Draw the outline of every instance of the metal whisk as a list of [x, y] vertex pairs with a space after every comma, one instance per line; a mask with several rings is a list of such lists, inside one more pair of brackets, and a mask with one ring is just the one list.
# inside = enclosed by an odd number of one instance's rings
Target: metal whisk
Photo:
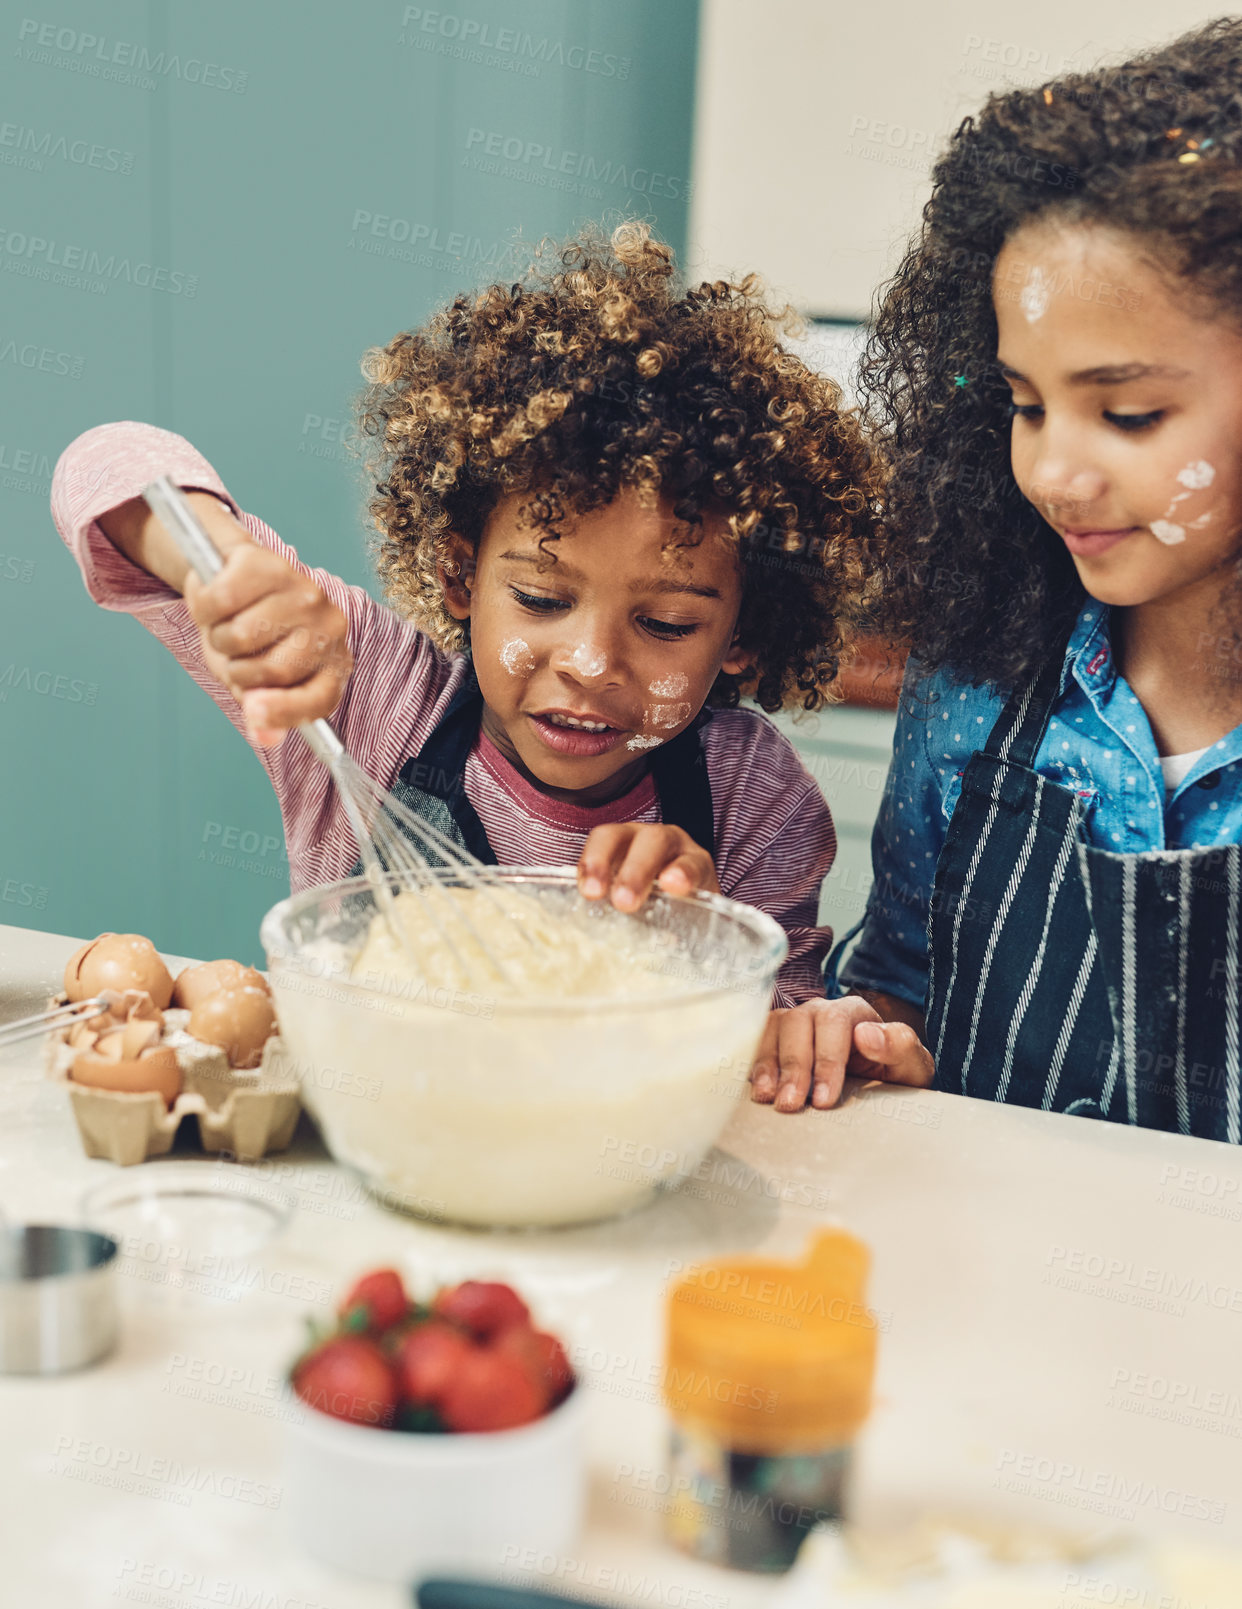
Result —
[[120, 998], [115, 992], [107, 991], [101, 994], [84, 1000], [51, 1007], [35, 1014], [0, 1025], [0, 1050], [55, 1029], [63, 1029], [107, 1010], [111, 1004]]
[[[481, 890], [505, 919], [516, 922], [526, 942], [535, 942], [517, 913], [496, 897], [491, 886], [493, 871], [449, 837], [387, 793], [351, 758], [331, 725], [323, 718], [299, 724], [298, 731], [318, 759], [328, 767], [357, 840], [364, 870], [394, 938], [412, 955], [412, 946], [395, 907], [394, 886], [421, 894], [426, 916], [465, 974], [482, 987], [488, 985], [462, 951], [465, 939], [483, 957], [495, 979], [512, 984], [508, 971], [450, 891], [455, 885]], [[210, 582], [223, 567], [224, 559], [179, 488], [165, 475], [145, 487], [142, 496], [200, 579]]]

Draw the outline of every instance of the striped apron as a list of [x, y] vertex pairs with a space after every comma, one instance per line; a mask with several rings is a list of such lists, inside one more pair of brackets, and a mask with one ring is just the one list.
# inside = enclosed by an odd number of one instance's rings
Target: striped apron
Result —
[[1011, 695], [983, 750], [971, 756], [936, 869], [929, 923], [927, 1042], [936, 1060], [935, 1089], [1235, 1142], [1242, 1140], [1239, 1040], [1239, 907], [1242, 884], [1242, 845], [1118, 855], [1087, 844], [1081, 802], [1074, 793], [1036, 774], [1033, 763], [1059, 692], [1063, 658], [1057, 656], [1033, 683]]
[[[419, 753], [406, 761], [391, 788], [392, 797], [486, 864], [495, 865], [498, 861], [479, 817], [464, 789], [466, 761], [479, 735], [483, 712], [483, 699], [473, 672], [469, 673]], [[697, 721], [650, 755], [649, 766], [658, 795], [663, 823], [679, 826], [715, 859], [713, 799]], [[443, 864], [435, 851], [419, 845], [431, 865]], [[360, 860], [351, 875], [362, 874]]]

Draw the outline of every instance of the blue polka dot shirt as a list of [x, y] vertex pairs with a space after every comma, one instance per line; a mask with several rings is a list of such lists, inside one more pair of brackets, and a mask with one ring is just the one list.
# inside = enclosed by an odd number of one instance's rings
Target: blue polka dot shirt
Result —
[[[1144, 708], [1113, 664], [1106, 605], [1088, 601], [1067, 647], [1059, 697], [1034, 762], [1037, 771], [1051, 782], [1076, 792], [1084, 804], [1086, 837], [1098, 848], [1124, 853], [1242, 843], [1242, 726], [1210, 746], [1175, 789], [1166, 794], [1158, 750]], [[914, 664], [907, 671], [891, 762], [872, 838], [873, 886], [858, 943], [837, 979], [828, 977], [829, 995], [853, 988], [879, 989], [922, 1007], [928, 967], [927, 919], [936, 864], [970, 756], [984, 746], [1006, 700], [989, 689], [967, 687], [942, 672], [923, 680]]]

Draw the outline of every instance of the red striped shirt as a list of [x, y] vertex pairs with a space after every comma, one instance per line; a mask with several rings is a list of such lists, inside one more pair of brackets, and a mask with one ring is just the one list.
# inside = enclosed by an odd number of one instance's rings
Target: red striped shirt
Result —
[[[133, 563], [111, 544], [96, 521], [164, 472], [185, 489], [209, 491], [222, 498], [252, 536], [315, 581], [346, 616], [355, 669], [332, 721], [347, 749], [376, 782], [388, 789], [407, 759], [421, 750], [466, 672], [466, 656], [444, 654], [410, 623], [330, 572], [308, 567], [262, 520], [241, 511], [210, 464], [184, 438], [145, 423], [121, 422], [95, 427], [72, 442], [58, 461], [52, 487], [52, 512], [58, 531], [79, 564], [89, 595], [103, 607], [132, 614], [172, 653], [243, 735], [247, 735], [240, 705], [205, 666], [198, 630], [179, 594]], [[820, 887], [835, 854], [835, 831], [823, 795], [787, 740], [759, 712], [713, 710], [701, 733], [714, 807], [717, 875], [723, 894], [769, 912], [787, 932], [791, 953], [778, 979], [775, 1004], [787, 1005], [822, 995], [821, 966], [832, 932], [816, 925]], [[467, 762], [464, 785], [500, 864], [573, 865], [591, 828], [604, 822], [660, 821], [659, 799], [649, 774], [624, 796], [600, 806], [581, 806], [540, 793], [481, 735]], [[280, 804], [294, 891], [347, 877], [358, 860], [357, 844], [328, 773], [296, 734], [272, 748], [252, 747], [272, 781]]]

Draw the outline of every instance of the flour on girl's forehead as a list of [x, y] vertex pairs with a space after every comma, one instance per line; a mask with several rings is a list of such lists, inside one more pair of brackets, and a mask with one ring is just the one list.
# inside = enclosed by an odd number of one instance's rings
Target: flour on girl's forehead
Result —
[[1027, 281], [1019, 295], [1019, 305], [1028, 322], [1034, 322], [1045, 314], [1050, 303], [1053, 287], [1053, 276], [1038, 266], [1031, 266]]
[[664, 699], [677, 699], [686, 692], [689, 684], [688, 674], [682, 672], [675, 672], [650, 684], [649, 691], [653, 697]]
[[519, 638], [506, 641], [500, 648], [499, 657], [501, 664], [506, 671], [513, 675], [528, 673], [534, 669], [534, 656], [527, 642]]

